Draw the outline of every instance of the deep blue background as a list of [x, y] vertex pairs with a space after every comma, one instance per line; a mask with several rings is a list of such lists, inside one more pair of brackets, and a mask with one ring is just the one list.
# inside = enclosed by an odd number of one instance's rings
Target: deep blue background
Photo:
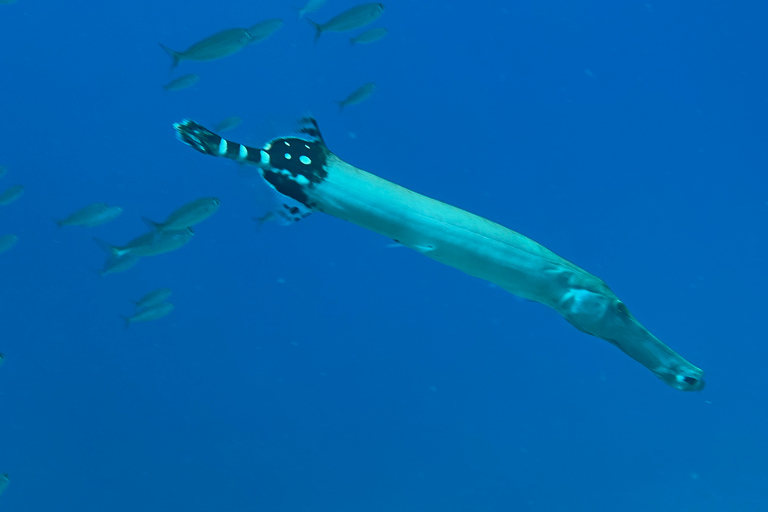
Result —
[[[350, 47], [347, 34], [324, 34], [314, 46], [312, 27], [291, 8], [291, 1], [189, 0], [110, 2], [21, 0], [0, 8], [0, 162], [10, 169], [0, 188], [23, 182], [26, 196], [0, 210], [0, 233], [18, 233], [18, 246], [0, 256], [0, 350], [8, 357], [0, 372], [0, 469], [13, 479], [0, 501], [2, 512], [245, 511], [295, 512], [552, 511], [768, 511], [768, 351], [766, 347], [768, 108], [766, 9], [762, 2], [689, 1], [389, 2], [377, 25], [389, 28], [389, 37], [371, 46]], [[255, 145], [293, 130], [296, 117], [316, 115], [330, 149], [353, 165], [516, 229], [604, 279], [653, 333], [707, 372], [708, 387], [700, 394], [674, 391], [609, 344], [576, 331], [549, 308], [521, 300], [340, 220], [317, 213], [289, 228], [269, 223], [257, 229], [251, 218], [266, 211], [270, 195], [248, 188], [234, 163], [203, 156], [175, 141], [171, 123], [188, 116], [208, 125], [233, 114], [245, 121], [229, 138]], [[211, 194], [222, 198], [220, 213], [197, 227], [195, 241], [177, 252], [147, 259], [127, 273], [100, 278], [96, 273], [104, 258], [91, 236], [122, 243], [143, 231], [140, 215], [160, 219], [190, 199]], [[173, 76], [159, 42], [180, 50], [217, 30], [254, 23], [279, 16], [286, 24], [274, 37], [218, 62], [182, 62]], [[132, 312], [131, 300], [161, 285], [173, 288], [176, 311], [164, 320], [123, 330], [118, 315]], [[121, 219], [95, 230], [57, 229], [52, 220], [96, 200], [124, 207]], [[340, 114], [334, 102], [369, 80], [379, 85], [373, 98]], [[172, 77], [191, 72], [203, 77], [195, 88], [168, 94], [160, 87]], [[323, 22], [355, 2], [331, 0], [312, 18]]]

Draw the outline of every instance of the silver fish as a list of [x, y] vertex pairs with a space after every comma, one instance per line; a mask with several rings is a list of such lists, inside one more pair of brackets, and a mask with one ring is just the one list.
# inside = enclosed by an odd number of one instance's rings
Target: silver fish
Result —
[[161, 288], [146, 294], [138, 300], [133, 302], [138, 310], [146, 309], [157, 305], [165, 301], [173, 292], [168, 288]]
[[238, 116], [231, 116], [221, 120], [215, 125], [215, 129], [219, 132], [225, 132], [233, 129], [237, 127], [242, 123], [242, 119]]
[[15, 185], [8, 188], [0, 194], [0, 205], [7, 205], [12, 203], [19, 199], [24, 192], [25, 189], [23, 185]]
[[0, 494], [1, 494], [5, 491], [8, 486], [10, 482], [9, 475], [6, 473], [2, 473], [4, 474], [0, 474]]
[[[313, 119], [302, 130], [304, 137], [283, 137], [272, 140], [261, 150], [224, 140], [189, 119], [174, 125], [179, 139], [202, 153], [258, 166], [261, 174], [278, 192], [301, 202], [314, 210], [345, 220], [385, 236], [432, 259], [489, 282], [517, 296], [549, 306], [580, 331], [607, 341], [644, 366], [666, 384], [680, 391], [699, 391], [705, 387], [704, 372], [667, 346], [640, 323], [604, 281], [521, 234], [489, 220], [402, 187], [346, 163], [327, 148]], [[240, 150], [219, 151], [220, 147]]]
[[98, 238], [94, 238], [98, 245], [108, 254], [110, 258], [119, 258], [127, 255], [139, 257], [144, 256], [152, 256], [161, 254], [175, 250], [187, 244], [192, 238], [195, 232], [190, 228], [179, 230], [166, 230], [149, 232], [139, 236], [132, 240], [124, 246], [117, 246], [109, 244]]
[[276, 19], [269, 19], [256, 24], [247, 29], [251, 38], [249, 42], [254, 43], [264, 40], [273, 34], [285, 24], [282, 19], [274, 18]]
[[164, 302], [141, 310], [132, 316], [129, 317], [123, 316], [122, 317], [125, 322], [125, 328], [128, 328], [131, 324], [156, 320], [164, 317], [171, 313], [174, 309], [174, 305], [169, 302]]
[[56, 221], [58, 227], [69, 226], [93, 227], [102, 225], [115, 219], [123, 212], [122, 208], [117, 206], [110, 206], [105, 203], [93, 203], [74, 212], [64, 219]]
[[120, 256], [112, 256], [108, 257], [102, 269], [98, 272], [101, 277], [108, 275], [126, 271], [135, 266], [141, 259], [137, 256], [133, 256], [129, 254], [125, 254]]
[[376, 85], [373, 83], [366, 83], [353, 92], [345, 99], [337, 102], [339, 106], [339, 110], [342, 111], [346, 106], [358, 104], [370, 97], [376, 91]]
[[164, 222], [156, 222], [142, 216], [142, 220], [150, 227], [156, 231], [162, 231], [181, 230], [199, 223], [213, 215], [218, 210], [220, 203], [220, 199], [213, 197], [203, 197], [195, 200], [184, 205], [171, 213]]
[[249, 44], [251, 37], [247, 29], [241, 28], [233, 28], [219, 32], [200, 41], [194, 44], [187, 49], [181, 52], [175, 51], [161, 44], [160, 45], [172, 60], [172, 69], [176, 67], [182, 60], [207, 61], [216, 60], [233, 54], [239, 51]]
[[18, 240], [18, 236], [13, 234], [8, 234], [0, 236], [0, 253], [7, 251], [14, 247]]
[[384, 5], [380, 3], [367, 3], [349, 9], [332, 18], [325, 23], [321, 24], [308, 19], [308, 21], [316, 28], [315, 41], [317, 41], [323, 32], [343, 32], [356, 29], [366, 25], [374, 21], [381, 16], [384, 10]]
[[299, 12], [299, 18], [300, 18], [309, 13], [319, 10], [326, 2], [326, 0], [308, 0], [304, 7], [300, 8], [298, 12]]
[[182, 90], [193, 86], [198, 83], [200, 79], [199, 75], [195, 74], [187, 74], [173, 80], [163, 86], [163, 89], [170, 92]]
[[350, 38], [350, 42], [352, 45], [359, 44], [367, 44], [375, 42], [380, 40], [385, 37], [388, 33], [388, 29], [381, 27], [376, 27], [368, 30], [354, 37]]

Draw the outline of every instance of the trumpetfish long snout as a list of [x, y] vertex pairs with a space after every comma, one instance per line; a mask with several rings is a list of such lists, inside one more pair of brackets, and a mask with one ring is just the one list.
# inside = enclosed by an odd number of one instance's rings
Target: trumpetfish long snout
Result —
[[[314, 119], [305, 119], [300, 136], [276, 138], [259, 149], [226, 140], [191, 120], [174, 123], [178, 139], [200, 152], [258, 166], [261, 176], [280, 194], [292, 199], [310, 210], [326, 213], [381, 234], [428, 257], [495, 284], [515, 295], [544, 304], [554, 309], [579, 330], [610, 342], [647, 368], [668, 385], [678, 390], [697, 391], [704, 388], [703, 371], [686, 360], [658, 339], [637, 321], [624, 304], [603, 281], [523, 235], [477, 215], [419, 194], [350, 165], [327, 149]], [[297, 207], [286, 204], [282, 215], [297, 220], [302, 217]]]

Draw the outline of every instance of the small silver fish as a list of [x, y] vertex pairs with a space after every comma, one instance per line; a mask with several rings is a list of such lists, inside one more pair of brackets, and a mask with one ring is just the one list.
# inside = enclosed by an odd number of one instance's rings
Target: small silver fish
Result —
[[19, 199], [23, 193], [25, 189], [23, 185], [15, 185], [8, 188], [0, 194], [0, 205], [7, 205], [12, 203]]
[[117, 218], [123, 211], [121, 207], [115, 206], [110, 206], [105, 203], [93, 203], [74, 212], [64, 219], [56, 221], [58, 227], [69, 226], [96, 227], [105, 224]]
[[216, 60], [233, 54], [239, 51], [249, 44], [251, 37], [247, 29], [241, 28], [232, 28], [217, 33], [198, 42], [181, 52], [175, 51], [161, 44], [160, 45], [172, 60], [172, 69], [176, 67], [182, 60], [207, 61]]
[[350, 42], [352, 45], [359, 44], [367, 44], [375, 42], [380, 40], [385, 37], [388, 33], [388, 29], [381, 27], [376, 27], [368, 30], [354, 37], [350, 38]]
[[163, 302], [161, 303], [141, 310], [132, 316], [129, 317], [123, 316], [122, 317], [125, 322], [125, 328], [127, 328], [134, 323], [151, 321], [159, 319], [164, 317], [171, 313], [174, 309], [174, 305], [169, 302]]
[[299, 12], [299, 18], [300, 18], [309, 13], [319, 10], [326, 2], [326, 0], [308, 0], [304, 7], [300, 8], [298, 12]]
[[276, 19], [269, 19], [256, 24], [247, 29], [251, 38], [249, 42], [254, 43], [264, 40], [273, 34], [285, 24], [282, 19], [274, 18]]
[[19, 237], [15, 235], [4, 235], [0, 237], [0, 252], [4, 252], [8, 250], [14, 246], [19, 241]]
[[168, 288], [161, 288], [146, 294], [134, 303], [138, 311], [139, 310], [146, 309], [157, 305], [164, 302], [173, 292]]
[[199, 223], [211, 216], [218, 210], [220, 203], [220, 199], [213, 197], [203, 197], [195, 200], [182, 206], [170, 214], [164, 222], [156, 222], [143, 216], [142, 219], [148, 226], [157, 231], [162, 232], [174, 230], [181, 230]]
[[213, 128], [219, 133], [228, 131], [233, 129], [237, 127], [242, 123], [242, 119], [238, 116], [230, 116], [218, 122]]
[[98, 273], [103, 277], [107, 275], [123, 272], [128, 270], [137, 264], [140, 260], [139, 256], [134, 256], [127, 254], [120, 256], [112, 256], [107, 258], [103, 267]]
[[384, 5], [380, 3], [367, 3], [349, 9], [332, 18], [325, 23], [321, 24], [308, 19], [308, 21], [316, 28], [315, 41], [317, 41], [323, 32], [343, 32], [356, 29], [366, 25], [374, 21], [381, 16], [384, 10]]
[[337, 102], [338, 103], [340, 112], [347, 106], [361, 103], [372, 95], [376, 89], [376, 85], [373, 83], [366, 83], [353, 92], [345, 99]]
[[18, 236], [13, 234], [8, 234], [0, 236], [0, 253], [7, 251], [14, 247], [18, 240]]
[[149, 232], [135, 238], [123, 246], [117, 246], [109, 244], [98, 238], [94, 238], [98, 245], [108, 254], [110, 258], [119, 258], [127, 255], [139, 257], [142, 256], [152, 256], [161, 254], [175, 250], [187, 244], [192, 239], [194, 232], [190, 227], [182, 230], [166, 230]]
[[10, 482], [10, 481], [8, 473], [2, 473], [4, 474], [0, 474], [0, 494], [1, 494], [5, 491], [8, 486]]
[[195, 74], [187, 74], [173, 80], [163, 86], [163, 89], [170, 92], [182, 90], [193, 86], [198, 83], [200, 79], [199, 75]]

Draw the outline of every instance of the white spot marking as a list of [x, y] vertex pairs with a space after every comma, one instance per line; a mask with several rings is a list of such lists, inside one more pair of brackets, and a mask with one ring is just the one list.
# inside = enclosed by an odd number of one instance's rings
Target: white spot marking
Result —
[[266, 144], [263, 149], [266, 151], [270, 150], [272, 146], [272, 143], [270, 142]]
[[224, 155], [226, 154], [228, 145], [226, 140], [222, 138], [220, 142], [218, 150], [219, 154], [220, 155]]
[[269, 165], [270, 163], [270, 157], [266, 150], [261, 150], [260, 152], [261, 160], [261, 164], [264, 165]]
[[292, 157], [293, 156], [289, 153], [285, 153], [284, 156], [284, 157], [286, 160], [290, 160]]
[[241, 160], [245, 160], [246, 159], [248, 155], [248, 151], [246, 147], [247, 146], [241, 145], [239, 151], [239, 157]]
[[302, 175], [297, 175], [299, 176], [296, 176], [295, 180], [299, 185], [304, 186], [305, 186], [309, 185], [310, 181], [306, 177]]
[[311, 164], [311, 159], [308, 157], [304, 155], [302, 155], [299, 160], [302, 164], [307, 165]]

